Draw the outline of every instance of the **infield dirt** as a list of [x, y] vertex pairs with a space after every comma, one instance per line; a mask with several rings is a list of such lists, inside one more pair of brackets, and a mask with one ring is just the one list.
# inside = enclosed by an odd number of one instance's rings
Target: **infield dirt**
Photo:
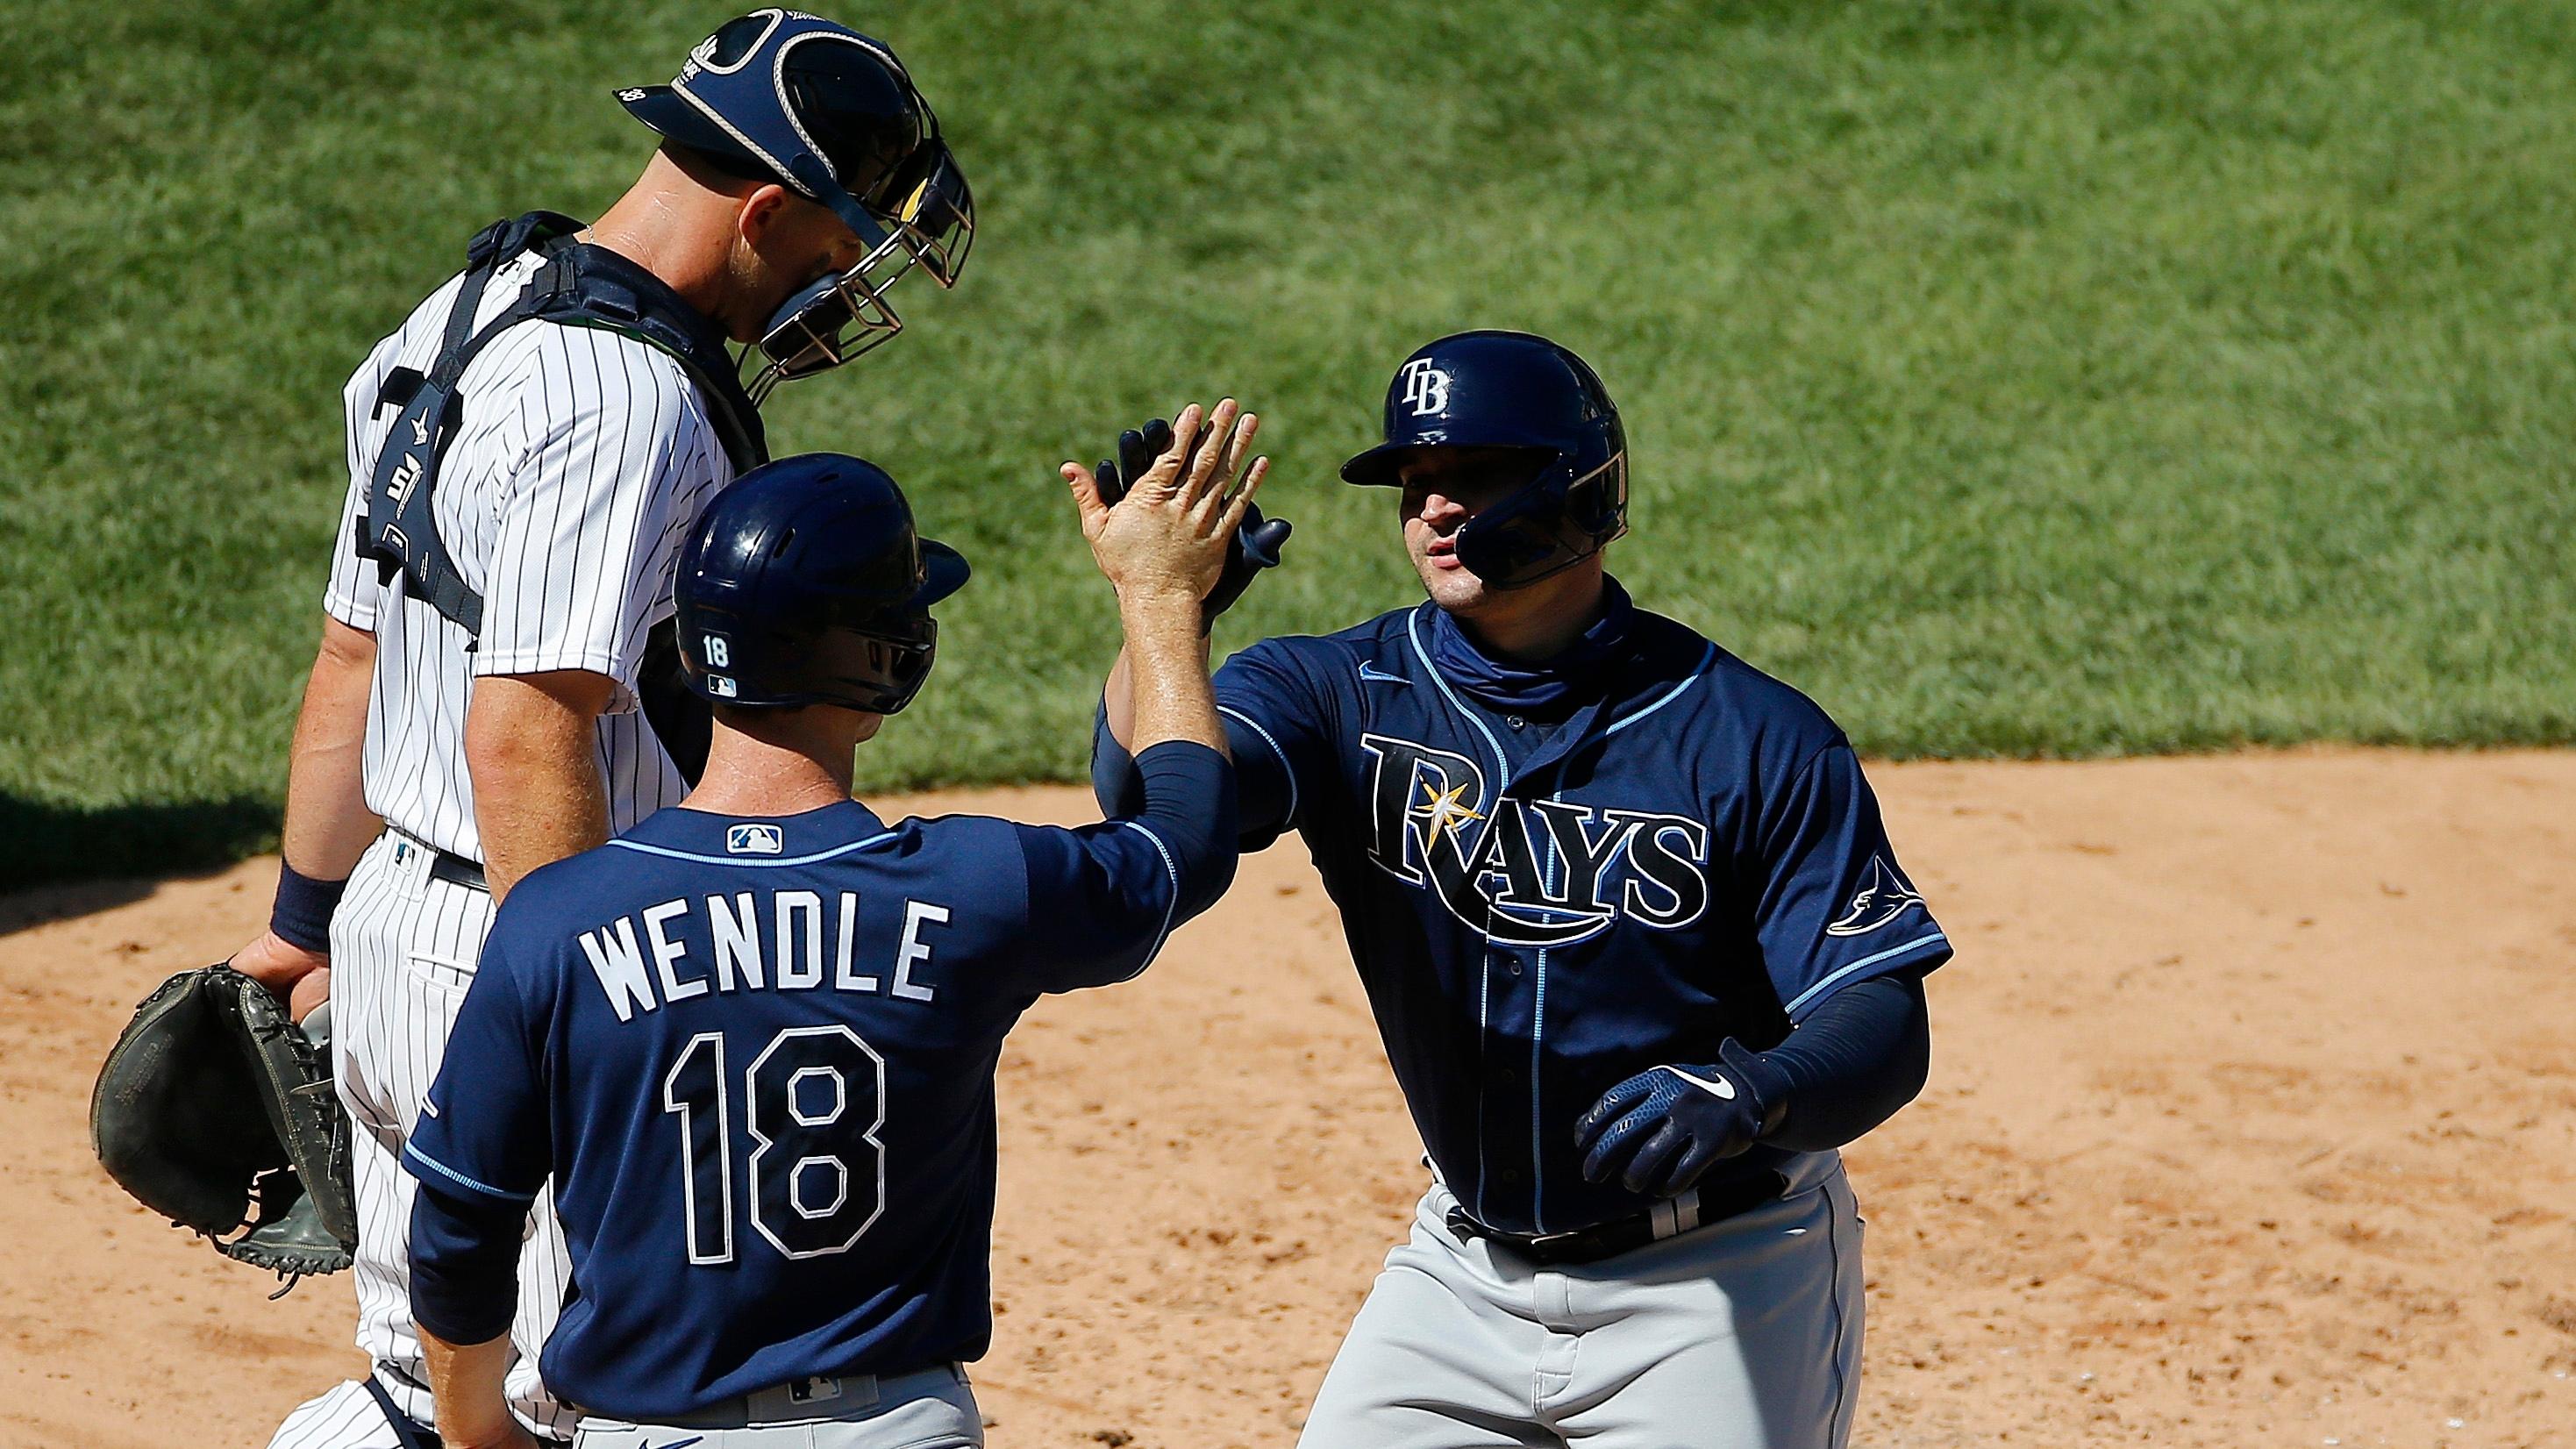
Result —
[[[1885, 764], [1874, 769], [1903, 856], [1960, 947], [1932, 984], [1935, 1073], [1922, 1099], [1848, 1155], [1870, 1229], [1867, 1362], [1856, 1445], [2034, 1444], [2547, 1446], [2576, 1435], [2576, 753], [2414, 754], [2341, 750], [2085, 764]], [[1232, 895], [1135, 984], [1041, 1003], [1004, 1059], [995, 1351], [975, 1372], [996, 1445], [1284, 1445], [1424, 1175], [1335, 920], [1297, 844], [1249, 859]], [[100, 1054], [152, 983], [236, 946], [263, 914], [275, 864], [263, 859], [211, 878], [69, 888], [0, 899], [0, 1445], [23, 1446], [259, 1445], [292, 1405], [355, 1369], [347, 1279], [310, 1281], [273, 1304], [267, 1277], [220, 1261], [130, 1202], [96, 1170], [85, 1143], [85, 1097]], [[944, 795], [906, 805], [1089, 819], [1087, 795], [1046, 790]]]

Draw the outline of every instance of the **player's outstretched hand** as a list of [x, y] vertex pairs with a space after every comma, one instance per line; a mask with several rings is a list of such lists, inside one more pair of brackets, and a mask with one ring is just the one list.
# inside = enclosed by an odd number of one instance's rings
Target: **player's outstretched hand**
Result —
[[1127, 486], [1123, 498], [1106, 496], [1104, 476], [1068, 460], [1060, 471], [1072, 492], [1096, 561], [1126, 604], [1178, 598], [1195, 605], [1209, 596], [1225, 573], [1230, 545], [1252, 508], [1252, 498], [1269, 471], [1268, 457], [1255, 458], [1237, 485], [1233, 478], [1259, 422], [1229, 397], [1210, 414], [1194, 404], [1183, 409], [1170, 430], [1168, 443], [1140, 475], [1119, 478]]
[[1715, 1162], [1742, 1153], [1757, 1139], [1765, 1122], [1766, 1106], [1741, 1072], [1722, 1063], [1702, 1066], [1657, 1066], [1614, 1085], [1576, 1124], [1576, 1149], [1585, 1154], [1582, 1171], [1586, 1179], [1599, 1184], [1616, 1175], [1628, 1191], [1661, 1199], [1689, 1189]]
[[[1294, 529], [1288, 520], [1266, 516], [1256, 503], [1245, 511], [1242, 523], [1229, 541], [1225, 566], [1211, 592], [1203, 600], [1201, 630], [1207, 633], [1215, 620], [1241, 597], [1261, 571], [1281, 564], [1284, 546]], [[1114, 459], [1103, 459], [1092, 469], [1096, 492], [1112, 506], [1126, 495], [1130, 480], [1142, 478], [1174, 441], [1170, 423], [1156, 417], [1140, 427], [1121, 432]], [[1237, 476], [1257, 418], [1246, 417], [1228, 437], [1229, 452], [1219, 466], [1224, 477]], [[1197, 446], [1204, 448], [1220, 431], [1212, 426], [1203, 433]]]

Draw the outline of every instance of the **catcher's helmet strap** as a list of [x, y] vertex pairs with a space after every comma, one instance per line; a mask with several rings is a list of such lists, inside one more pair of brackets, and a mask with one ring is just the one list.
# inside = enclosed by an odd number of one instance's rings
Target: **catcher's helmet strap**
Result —
[[[562, 214], [539, 211], [488, 226], [468, 244], [468, 263], [444, 329], [440, 352], [428, 373], [396, 368], [379, 391], [377, 408], [398, 410], [374, 466], [356, 552], [377, 562], [383, 577], [406, 575], [413, 593], [470, 634], [479, 636], [484, 598], [464, 581], [435, 526], [433, 500], [438, 474], [458, 417], [458, 383], [470, 362], [503, 331], [529, 319], [620, 331], [674, 356], [695, 383], [737, 474], [767, 460], [765, 434], [721, 333], [649, 271], [616, 253], [570, 240], [582, 224]], [[500, 267], [533, 246], [547, 254], [548, 263], [514, 303], [479, 330], [473, 326], [484, 294]]]

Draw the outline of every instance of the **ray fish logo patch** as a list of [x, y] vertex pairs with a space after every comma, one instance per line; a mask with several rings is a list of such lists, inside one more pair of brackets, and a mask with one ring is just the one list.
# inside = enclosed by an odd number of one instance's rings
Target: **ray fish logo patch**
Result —
[[1924, 904], [1921, 896], [1883, 856], [1873, 856], [1860, 886], [1842, 916], [1826, 927], [1827, 935], [1842, 937], [1869, 934], [1894, 920], [1908, 910]]

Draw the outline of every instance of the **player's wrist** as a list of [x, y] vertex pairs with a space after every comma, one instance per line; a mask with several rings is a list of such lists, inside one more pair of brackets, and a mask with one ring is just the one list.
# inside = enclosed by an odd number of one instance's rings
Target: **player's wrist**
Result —
[[1786, 1119], [1791, 1085], [1785, 1071], [1763, 1054], [1747, 1048], [1731, 1037], [1721, 1044], [1715, 1069], [1736, 1080], [1750, 1099], [1756, 1124], [1755, 1139], [1759, 1140], [1775, 1133]]
[[1157, 574], [1152, 576], [1128, 578], [1115, 583], [1122, 614], [1145, 611], [1158, 613], [1181, 610], [1196, 611], [1206, 592], [1191, 579], [1168, 574]]
[[1183, 588], [1166, 585], [1119, 592], [1121, 625], [1131, 653], [1145, 647], [1185, 637], [1194, 650], [1201, 635], [1200, 626], [1202, 615], [1200, 596]]
[[330, 922], [347, 887], [347, 880], [325, 881], [303, 875], [281, 856], [279, 876], [268, 927], [270, 933], [287, 946], [318, 956], [328, 956]]

